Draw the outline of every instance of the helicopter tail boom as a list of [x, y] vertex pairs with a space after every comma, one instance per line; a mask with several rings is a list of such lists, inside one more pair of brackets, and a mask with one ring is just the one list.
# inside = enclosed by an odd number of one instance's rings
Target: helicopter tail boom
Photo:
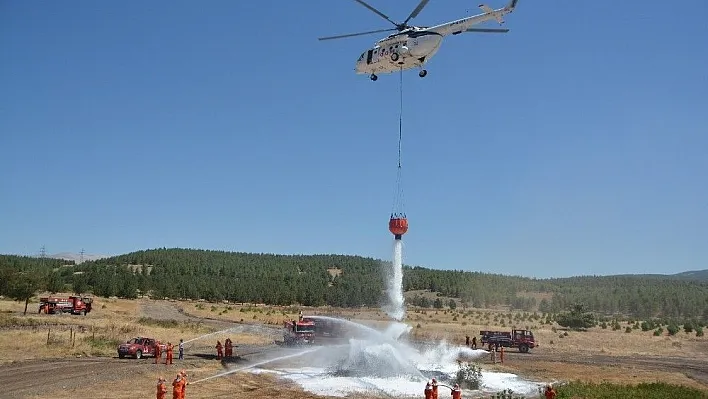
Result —
[[[495, 10], [488, 6], [483, 4], [479, 6], [484, 12], [480, 14], [445, 23], [432, 27], [428, 28], [429, 31], [432, 31], [444, 36], [452, 34], [457, 34], [466, 31], [475, 25], [491, 20], [495, 20], [500, 24], [504, 24], [503, 16], [513, 11], [519, 0], [512, 0], [504, 7]], [[470, 32], [483, 30], [472, 29]]]

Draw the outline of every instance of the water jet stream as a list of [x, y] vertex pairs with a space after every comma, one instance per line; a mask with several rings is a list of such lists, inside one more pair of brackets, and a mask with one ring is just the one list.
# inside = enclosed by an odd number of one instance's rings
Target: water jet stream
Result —
[[199, 380], [189, 383], [194, 384], [205, 381], [215, 378], [224, 376], [235, 373], [240, 371], [258, 366], [265, 364], [300, 356], [320, 349], [322, 348], [311, 348], [301, 352], [276, 358], [258, 362], [247, 366], [240, 367], [236, 369], [231, 370], [215, 375], [203, 378]]
[[384, 310], [390, 317], [399, 322], [402, 321], [405, 316], [405, 308], [403, 291], [402, 248], [402, 241], [399, 239], [394, 240], [393, 259], [387, 282], [387, 292], [389, 303]]

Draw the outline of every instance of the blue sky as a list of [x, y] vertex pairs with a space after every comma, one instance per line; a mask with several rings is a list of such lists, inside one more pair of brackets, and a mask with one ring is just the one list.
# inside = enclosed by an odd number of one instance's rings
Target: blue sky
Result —
[[[395, 186], [398, 126], [398, 75], [382, 75], [376, 83], [353, 71], [355, 60], [379, 35], [321, 42], [316, 37], [391, 27], [386, 22], [353, 1], [180, 1], [65, 2], [0, 2], [0, 253], [37, 254], [43, 244], [50, 254], [63, 251], [111, 254], [164, 246], [279, 253], [346, 253], [390, 259], [392, 236], [386, 229]], [[708, 2], [689, 0], [673, 6], [661, 1], [520, 2], [516, 11], [505, 18], [509, 34], [471, 34], [448, 37], [428, 66], [428, 77], [420, 79], [415, 70], [404, 73], [403, 172], [406, 211], [411, 227], [405, 238], [404, 262], [433, 268], [473, 270], [538, 277], [651, 272], [666, 273], [708, 268], [708, 26]], [[431, 25], [480, 12], [474, 2], [459, 0], [433, 0], [412, 23]], [[416, 5], [416, 0], [371, 0], [394, 20], [402, 21]], [[497, 9], [503, 1], [486, 3]]]

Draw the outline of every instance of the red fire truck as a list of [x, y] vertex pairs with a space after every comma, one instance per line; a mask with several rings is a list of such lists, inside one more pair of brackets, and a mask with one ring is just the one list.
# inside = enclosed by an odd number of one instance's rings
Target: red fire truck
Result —
[[55, 297], [51, 296], [49, 297], [41, 297], [39, 307], [38, 313], [55, 314], [70, 313], [76, 315], [82, 314], [85, 315], [92, 310], [92, 298], [90, 297], [75, 296], [63, 297]]
[[500, 346], [507, 347], [517, 347], [521, 353], [527, 353], [530, 348], [538, 347], [533, 334], [530, 330], [515, 329], [510, 332], [508, 331], [488, 331], [486, 330], [480, 331], [482, 345]]
[[293, 320], [284, 322], [284, 341], [286, 345], [301, 344], [313, 344], [315, 340], [315, 324], [314, 320], [301, 318], [300, 320]]

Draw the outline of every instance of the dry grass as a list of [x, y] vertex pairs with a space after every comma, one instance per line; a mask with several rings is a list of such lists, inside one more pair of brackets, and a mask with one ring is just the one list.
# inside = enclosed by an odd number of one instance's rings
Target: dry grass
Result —
[[485, 369], [496, 371], [513, 373], [523, 375], [533, 379], [552, 381], [582, 381], [598, 383], [605, 382], [623, 384], [633, 384], [659, 382], [686, 386], [706, 390], [705, 386], [681, 373], [647, 370], [632, 368], [626, 365], [618, 366], [594, 365], [563, 363], [561, 368], [557, 362], [540, 361], [536, 360], [532, 362], [524, 361], [505, 361], [504, 365], [485, 364]]
[[[543, 320], [513, 320], [518, 312], [512, 312], [511, 321], [507, 311], [471, 309], [453, 311], [409, 308], [405, 321], [413, 328], [413, 336], [420, 339], [441, 339], [464, 345], [465, 335], [478, 336], [480, 329], [511, 330], [513, 325], [522, 328], [531, 327], [541, 347], [533, 351], [572, 356], [597, 354], [617, 356], [680, 356], [708, 361], [708, 338], [680, 332], [675, 336], [654, 337], [652, 331], [633, 330], [629, 333], [624, 333], [625, 322], [620, 330], [593, 328], [586, 332], [569, 332], [566, 337], [561, 330], [553, 331], [554, 326], [542, 324]], [[139, 324], [142, 306], [147, 300], [132, 301], [116, 299], [95, 298], [94, 311], [87, 316], [55, 315], [36, 315], [36, 301], [29, 306], [27, 316], [17, 315], [25, 308], [23, 303], [0, 300], [0, 325], [11, 316], [26, 323], [48, 321], [66, 325], [53, 327], [47, 346], [47, 327], [41, 326], [24, 330], [0, 330], [0, 363], [19, 359], [73, 356], [115, 356], [115, 342], [124, 341], [136, 335], [154, 336], [162, 341], [178, 342], [179, 338], [187, 340], [211, 332], [205, 328], [191, 329], [180, 323], [176, 328]], [[377, 309], [346, 309], [294, 307], [276, 307], [198, 302], [172, 302], [189, 315], [252, 325], [282, 326], [283, 321], [297, 318], [300, 308], [305, 315], [330, 315], [358, 321], [371, 325], [388, 322], [387, 314]], [[545, 380], [550, 379], [621, 382], [625, 383], [661, 381], [695, 387], [706, 387], [680, 374], [618, 367], [517, 360], [511, 358], [503, 365], [486, 365], [485, 368], [495, 368]], [[282, 381], [275, 383], [270, 375], [237, 374], [211, 380], [208, 385], [190, 386], [188, 398], [242, 397], [264, 395], [294, 399], [316, 398], [293, 385]], [[215, 340], [229, 336], [238, 344], [267, 344], [270, 338], [234, 330], [189, 343], [185, 346], [188, 352], [213, 353]], [[68, 390], [52, 397], [60, 398], [87, 397], [134, 398], [134, 392], [108, 392], [97, 395], [93, 386], [81, 390]], [[131, 383], [146, 387], [145, 392], [152, 391], [159, 372], [148, 368], [132, 378]], [[192, 380], [216, 374], [220, 369], [217, 363], [205, 363], [192, 370]], [[83, 326], [84, 330], [77, 332], [74, 347], [69, 340], [68, 324]], [[92, 344], [91, 336], [104, 337], [108, 343]]]
[[[693, 334], [687, 334], [681, 331], [674, 336], [668, 336], [665, 331], [662, 336], [654, 336], [652, 331], [633, 330], [628, 334], [623, 329], [630, 324], [623, 323], [621, 330], [614, 331], [610, 328], [604, 329], [596, 327], [584, 332], [562, 331], [559, 326], [542, 324], [542, 320], [513, 320], [523, 312], [498, 311], [468, 308], [466, 312], [461, 309], [456, 311], [410, 309], [404, 321], [413, 328], [412, 335], [418, 339], [432, 339], [464, 344], [466, 335], [478, 336], [480, 330], [510, 330], [515, 326], [519, 328], [531, 328], [542, 351], [561, 354], [598, 354], [616, 356], [675, 356], [680, 355], [708, 361], [708, 336], [698, 337]], [[182, 303], [186, 313], [201, 317], [209, 317], [254, 324], [282, 325], [283, 321], [298, 317], [296, 308], [238, 305]], [[365, 324], [375, 326], [380, 323], [386, 323], [390, 320], [385, 313], [377, 309], [334, 309], [326, 307], [318, 308], [301, 307], [304, 314], [328, 314], [359, 321]], [[509, 313], [513, 314], [511, 320], [507, 317]]]
[[[692, 357], [708, 359], [708, 336], [700, 337], [681, 331], [674, 336], [668, 336], [665, 331], [661, 337], [654, 336], [652, 331], [633, 330], [629, 333], [624, 332], [624, 328], [631, 325], [624, 323], [621, 330], [615, 331], [596, 327], [584, 332], [567, 331], [567, 336], [559, 326], [542, 324], [542, 320], [513, 320], [523, 312], [499, 311], [467, 308], [467, 312], [444, 310], [429, 310], [410, 309], [404, 322], [413, 327], [413, 336], [419, 339], [428, 339], [445, 340], [449, 342], [464, 343], [466, 335], [478, 336], [480, 330], [510, 330], [515, 326], [519, 328], [531, 328], [543, 351], [555, 353], [567, 353], [600, 354], [618, 356], [668, 355], [675, 356], [677, 352]], [[201, 317], [208, 317], [253, 324], [282, 325], [283, 321], [298, 317], [297, 308], [197, 303], [182, 303], [182, 307], [186, 313]], [[377, 309], [334, 309], [326, 307], [318, 308], [301, 307], [304, 314], [333, 315], [362, 322], [369, 325], [389, 322], [388, 315]], [[507, 315], [512, 314], [511, 320]]]
[[[25, 304], [4, 300], [0, 300], [0, 327], [4, 327], [0, 332], [0, 364], [17, 360], [74, 356], [88, 357], [93, 356], [116, 356], [117, 344], [136, 336], [146, 336], [155, 337], [161, 341], [176, 344], [180, 338], [187, 340], [199, 337], [214, 330], [193, 323], [177, 322], [174, 327], [139, 323], [141, 301], [100, 298], [94, 298], [93, 311], [86, 316], [65, 314], [57, 315], [37, 314], [37, 304], [30, 304], [27, 315], [21, 315]], [[253, 333], [214, 334], [213, 340], [219, 339], [224, 340], [226, 336], [239, 343], [254, 344], [263, 343], [268, 340], [261, 335]], [[187, 349], [212, 351], [212, 345], [199, 342], [194, 342]], [[18, 328], [18, 324], [25, 326]]]

